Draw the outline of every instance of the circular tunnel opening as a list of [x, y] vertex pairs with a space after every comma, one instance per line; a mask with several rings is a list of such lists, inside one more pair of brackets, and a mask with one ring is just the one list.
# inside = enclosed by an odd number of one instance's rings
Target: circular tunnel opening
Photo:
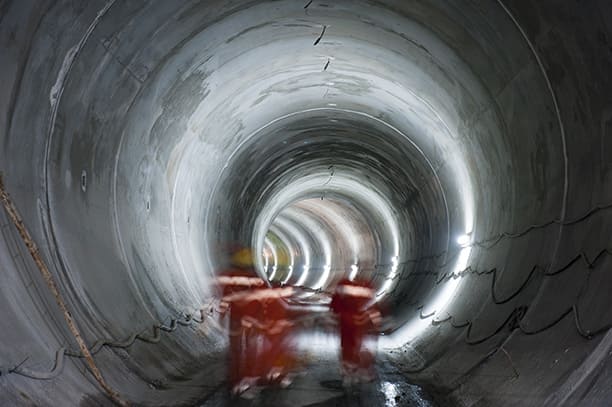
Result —
[[449, 223], [439, 182], [425, 157], [405, 135], [381, 120], [358, 112], [324, 108], [289, 115], [266, 126], [248, 138], [228, 161], [209, 206], [213, 210], [207, 218], [214, 218], [209, 233], [224, 241], [241, 241], [256, 248], [255, 253], [266, 253], [259, 266], [269, 278], [318, 290], [328, 290], [343, 277], [359, 276], [372, 280], [381, 299], [394, 291], [402, 260], [419, 257], [444, 248], [447, 243], [446, 229]]
[[[551, 269], [565, 257], [563, 232], [571, 170], [566, 139], [550, 77], [524, 29], [503, 2], [464, 4], [382, 1], [295, 2], [282, 0], [151, 4], [111, 2], [102, 8], [49, 6], [48, 14], [40, 14], [41, 33], [50, 33], [58, 52], [51, 53], [44, 39], [32, 31], [31, 63], [24, 66], [23, 87], [16, 93], [5, 143], [6, 172], [19, 175], [6, 181], [26, 215], [67, 300], [87, 339], [127, 338], [167, 319], [195, 315], [215, 301], [214, 278], [225, 265], [223, 247], [231, 243], [253, 248], [257, 270], [269, 283], [298, 286], [310, 291], [302, 299], [318, 303], [342, 278], [370, 280], [378, 301], [386, 310], [381, 349], [388, 363], [409, 379], [434, 389], [452, 388], [504, 341], [516, 341], [521, 321], [547, 326], [543, 313], [530, 310], [551, 305], [542, 292], [544, 276], [532, 270]], [[114, 386], [131, 399], [148, 398], [146, 385], [194, 359], [221, 354], [227, 341], [212, 321], [208, 327], [179, 332], [158, 346], [161, 351], [131, 347], [103, 354]], [[37, 320], [56, 340], [47, 344], [42, 335], [31, 344], [41, 358], [58, 349], [65, 334], [56, 314], [52, 322]], [[139, 385], [123, 387], [121, 379], [135, 370]], [[73, 29], [55, 32], [56, 21], [78, 21]], [[50, 301], [35, 299], [28, 310], [51, 309]], [[27, 120], [43, 99], [45, 113]], [[81, 373], [71, 370], [71, 381], [81, 383]], [[18, 134], [33, 134], [26, 143]]]
[[[372, 278], [378, 252], [376, 248], [380, 238], [372, 224], [368, 222], [368, 214], [360, 211], [348, 198], [336, 196], [328, 190], [321, 192], [320, 197], [307, 198], [299, 200], [282, 209], [277, 216], [273, 219], [264, 241], [266, 251], [274, 253], [277, 246], [287, 247], [286, 252], [293, 254], [289, 256], [290, 270], [283, 275], [268, 276], [272, 279], [276, 278], [284, 284], [290, 284], [315, 290], [326, 290], [333, 286], [342, 278]], [[276, 262], [265, 259], [267, 266], [265, 270], [283, 263], [282, 259], [272, 257]]]

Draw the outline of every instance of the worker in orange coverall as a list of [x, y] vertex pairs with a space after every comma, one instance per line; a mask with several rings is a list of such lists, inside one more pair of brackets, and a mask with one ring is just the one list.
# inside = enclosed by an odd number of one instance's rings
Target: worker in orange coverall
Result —
[[264, 348], [262, 354], [262, 364], [266, 369], [265, 375], [268, 383], [280, 385], [282, 387], [287, 387], [291, 382], [291, 373], [295, 366], [295, 357], [291, 346], [292, 334], [294, 323], [290, 316], [286, 300], [295, 294], [293, 287], [276, 287], [267, 289], [262, 303], [263, 309], [264, 322], [262, 331], [264, 336]]
[[258, 287], [243, 296], [241, 301], [247, 304], [242, 320], [243, 329], [248, 330], [247, 345], [249, 351], [246, 356], [246, 374], [250, 377], [256, 379], [256, 383], [260, 385], [269, 384], [279, 384], [286, 387], [291, 383], [288, 374], [295, 363], [290, 344], [291, 330], [294, 323], [289, 319], [288, 306], [285, 299], [293, 295], [294, 289], [290, 287], [278, 288]]
[[237, 251], [232, 255], [230, 268], [217, 277], [217, 282], [222, 295], [219, 308], [222, 315], [228, 314], [229, 324], [229, 351], [228, 372], [230, 388], [233, 394], [240, 394], [255, 384], [255, 379], [252, 374], [254, 359], [253, 360], [252, 338], [253, 334], [248, 316], [259, 313], [255, 303], [248, 296], [256, 289], [264, 287], [265, 283], [254, 271], [252, 254], [249, 249], [242, 249]]
[[374, 355], [373, 350], [369, 350], [366, 345], [367, 339], [373, 339], [377, 337], [381, 321], [381, 314], [374, 302], [374, 291], [368, 282], [360, 281], [352, 281], [344, 279], [339, 282], [333, 295], [330, 308], [338, 317], [340, 328], [342, 369], [346, 384], [362, 381], [370, 381], [374, 379]]

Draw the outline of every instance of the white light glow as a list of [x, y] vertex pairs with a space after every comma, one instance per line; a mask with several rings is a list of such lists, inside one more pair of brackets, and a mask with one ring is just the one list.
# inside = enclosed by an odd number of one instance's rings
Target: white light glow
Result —
[[464, 247], [469, 245], [471, 241], [471, 239], [469, 235], [465, 234], [464, 235], [460, 235], [457, 239], [457, 243], [461, 246]]
[[353, 281], [356, 277], [358, 272], [358, 267], [356, 264], [352, 264], [354, 265], [351, 265], [351, 272], [349, 276], [349, 280]]
[[294, 261], [293, 255], [292, 254], [290, 260], [290, 264], [288, 267], [287, 275], [285, 279], [281, 282], [284, 284], [287, 284], [291, 277], [293, 273], [293, 269]]
[[296, 241], [301, 253], [301, 260], [296, 262], [296, 257], [298, 257], [296, 253], [292, 253], [290, 271], [291, 275], [295, 269], [296, 263], [299, 265], [303, 260], [304, 264], [304, 272], [300, 274], [299, 278], [295, 285], [302, 286], [306, 279], [310, 261], [310, 246], [307, 238], [303, 232], [302, 229], [296, 226], [293, 221], [282, 216], [278, 216], [273, 223], [275, 227], [281, 229], [295, 241]]
[[[310, 287], [314, 289], [318, 289], [322, 288], [330, 277], [330, 265], [332, 261], [332, 249], [331, 236], [322, 223], [311, 217], [304, 215], [303, 211], [292, 208], [284, 211], [284, 217], [286, 217], [288, 221], [299, 223], [301, 228], [308, 231], [311, 236], [317, 236], [322, 253], [325, 266], [321, 275], [316, 283]], [[296, 284], [298, 285], [302, 285], [305, 278], [303, 274]]]
[[[260, 236], [268, 230], [271, 224], [275, 223], [274, 217], [283, 210], [283, 216], [295, 224], [299, 224], [301, 229], [313, 232], [308, 234], [317, 238], [324, 254], [326, 263], [330, 265], [331, 249], [331, 237], [328, 231], [315, 221], [304, 215], [303, 211], [287, 208], [287, 203], [296, 201], [310, 192], [321, 191], [321, 186], [329, 182], [329, 173], [317, 173], [310, 176], [305, 176], [299, 182], [293, 183], [284, 188], [281, 194], [275, 196], [269, 200], [269, 204], [262, 208], [261, 212], [270, 216], [260, 216], [255, 227], [255, 236]], [[357, 201], [368, 203], [366, 210], [371, 212], [373, 217], [380, 219], [380, 223], [386, 226], [385, 240], [389, 240], [388, 250], [391, 255], [396, 256], [400, 253], [400, 237], [397, 218], [388, 201], [384, 199], [384, 194], [359, 180], [346, 177], [340, 179], [335, 177], [332, 182], [335, 190], [338, 194], [344, 194], [352, 197]], [[381, 287], [377, 292], [377, 296], [380, 300], [382, 291], [389, 291], [397, 281], [394, 274], [385, 288]], [[397, 273], [397, 267], [391, 267], [389, 272]], [[371, 120], [378, 120], [372, 116]], [[360, 247], [359, 242], [355, 246]]]
[[[427, 315], [432, 314], [427, 318], [421, 319], [418, 315], [390, 335], [382, 336], [379, 345], [382, 349], [390, 349], [399, 347], [419, 337], [431, 326], [431, 322], [434, 317], [440, 318], [446, 311], [447, 307], [455, 295], [461, 282], [461, 278], [452, 278], [440, 284], [443, 286], [434, 293], [434, 297], [426, 301], [426, 306], [422, 309], [422, 314]], [[463, 248], [460, 253], [453, 269], [453, 276], [461, 272], [467, 267], [472, 248], [468, 246]]]
[[380, 295], [384, 293], [388, 295], [388, 291], [394, 283], [394, 281], [397, 275], [399, 263], [399, 257], [396, 255], [391, 258], [391, 264], [389, 274], [388, 274], [384, 283], [378, 291], [376, 295]]
[[295, 263], [294, 253], [291, 249], [291, 245], [292, 239], [290, 239], [283, 229], [279, 229], [278, 225], [272, 225], [269, 230], [269, 232], [276, 236], [284, 248], [280, 248], [284, 254], [283, 259], [288, 258], [288, 264], [284, 261], [280, 265], [278, 260], [274, 262], [276, 266], [282, 268], [287, 267], [287, 273], [285, 277], [282, 281], [283, 284], [287, 284], [291, 277], [292, 277], [293, 267], [292, 267]]
[[264, 271], [266, 275], [269, 265], [269, 258], [271, 255], [269, 249], [265, 248], [263, 252], [264, 262]]
[[306, 279], [309, 273], [310, 266], [308, 265], [310, 264], [304, 264], [303, 269], [303, 271], [299, 279], [296, 283], [297, 286], [303, 286]]
[[381, 390], [385, 397], [385, 407], [396, 407], [397, 403], [396, 398], [399, 394], [395, 385], [386, 381], [381, 384]]
[[[265, 241], [266, 246], [271, 249], [270, 250], [272, 259], [272, 272], [269, 276], [268, 278], [271, 282], [274, 278], [276, 273], [276, 264], [278, 263], [277, 258], [277, 254], [276, 250], [274, 246], [269, 239], [266, 238]], [[269, 267], [268, 259], [266, 257], [266, 270], [267, 272], [267, 267]]]
[[[434, 310], [438, 313], [444, 311], [446, 307], [453, 297], [455, 292], [462, 279], [453, 277], [444, 283], [442, 288], [437, 293], [434, 299], [426, 308]], [[466, 247], [461, 250], [458, 259], [453, 270], [453, 276], [464, 270], [467, 266], [471, 252], [471, 247]]]

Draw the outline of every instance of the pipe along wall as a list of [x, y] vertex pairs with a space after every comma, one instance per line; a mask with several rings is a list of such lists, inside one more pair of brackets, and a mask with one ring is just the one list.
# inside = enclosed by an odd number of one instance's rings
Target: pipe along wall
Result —
[[[580, 2], [506, 0], [477, 2], [409, 1], [122, 1], [32, 1], [0, 1], [0, 167], [6, 185], [106, 380], [124, 399], [137, 403], [189, 403], [197, 390], [181, 388], [179, 377], [200, 377], [199, 395], [220, 385], [225, 339], [214, 319], [212, 280], [222, 264], [219, 248], [226, 242], [242, 242], [257, 248], [261, 276], [313, 289], [327, 290], [348, 273], [374, 281], [379, 301], [389, 310], [380, 344], [386, 364], [395, 366], [408, 381], [421, 385], [442, 403], [468, 405], [602, 404], [611, 398], [610, 242], [612, 191], [612, 7], [605, 1]], [[105, 398], [86, 366], [54, 300], [7, 214], [0, 210], [0, 368], [0, 399], [7, 404], [75, 405]]]

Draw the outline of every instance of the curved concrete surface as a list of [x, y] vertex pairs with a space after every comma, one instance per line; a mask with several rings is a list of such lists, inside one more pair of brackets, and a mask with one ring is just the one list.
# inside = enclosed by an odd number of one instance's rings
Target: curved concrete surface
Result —
[[[612, 78], [612, 7], [605, 1], [582, 2], [505, 0], [476, 2], [410, 1], [122, 1], [0, 1], [0, 167], [8, 189], [49, 266], [87, 343], [124, 342], [96, 348], [96, 361], [108, 383], [130, 402], [161, 405], [190, 403], [221, 385], [224, 339], [207, 305], [213, 296], [210, 280], [223, 265], [222, 248], [229, 242], [255, 246], [262, 276], [325, 291], [343, 276], [372, 279], [386, 314], [381, 359], [405, 381], [419, 384], [444, 405], [605, 405], [612, 397], [610, 320], [609, 232], [612, 226]], [[6, 214], [1, 212], [0, 398], [9, 405], [88, 405], [106, 399], [80, 358], [61, 356], [61, 348], [77, 348], [60, 312]], [[183, 376], [197, 380], [201, 387], [180, 386]], [[202, 311], [202, 324], [187, 318]], [[162, 323], [169, 333], [151, 329]]]

